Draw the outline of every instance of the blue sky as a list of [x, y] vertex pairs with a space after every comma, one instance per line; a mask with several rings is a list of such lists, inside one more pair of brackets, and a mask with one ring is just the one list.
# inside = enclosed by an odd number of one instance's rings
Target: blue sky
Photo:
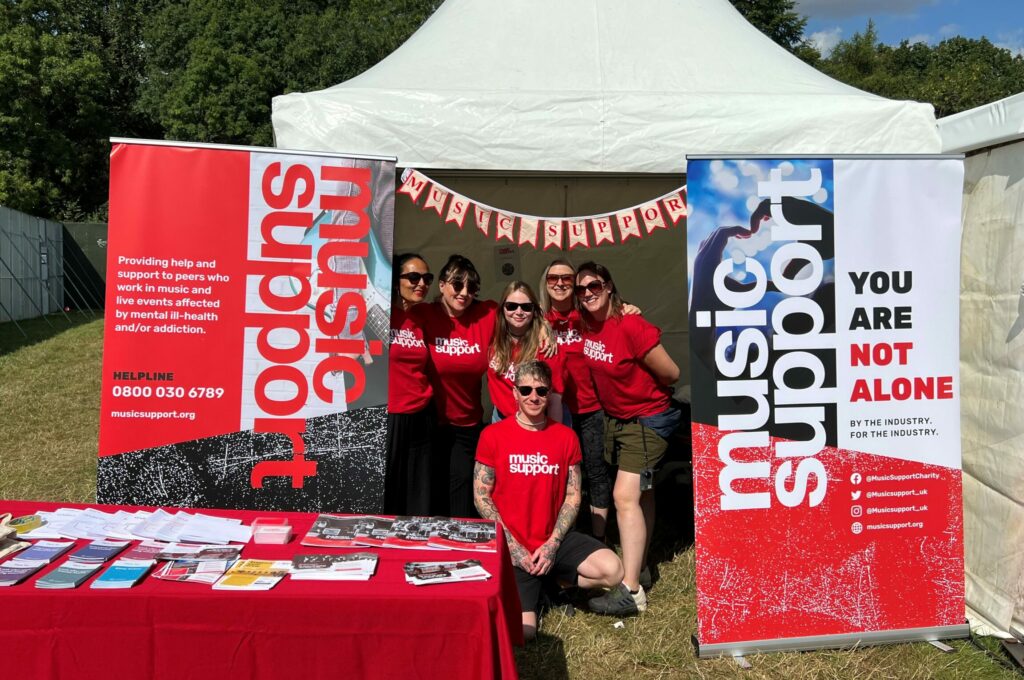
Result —
[[970, 38], [985, 37], [998, 46], [1008, 48], [1016, 54], [1024, 54], [1024, 0], [797, 0], [797, 11], [809, 19], [805, 33], [824, 53], [828, 53], [837, 42], [865, 29], [869, 18], [874, 20], [880, 39], [883, 43], [895, 45], [905, 39], [934, 45], [946, 38], [958, 35]]

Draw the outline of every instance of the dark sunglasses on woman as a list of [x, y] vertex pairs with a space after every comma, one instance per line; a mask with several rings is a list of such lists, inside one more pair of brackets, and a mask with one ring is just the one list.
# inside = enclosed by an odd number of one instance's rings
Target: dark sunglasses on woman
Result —
[[546, 277], [546, 282], [548, 285], [567, 284], [572, 284], [575, 278], [575, 274], [548, 274]]
[[599, 294], [604, 290], [606, 283], [599, 280], [595, 280], [586, 285], [587, 286], [579, 285], [575, 286], [575, 294], [580, 297], [585, 296], [588, 292], [595, 295]]
[[423, 281], [425, 285], [430, 286], [434, 279], [434, 275], [431, 273], [422, 274], [417, 272], [408, 272], [410, 273], [401, 274], [398, 278], [408, 280], [412, 286], [416, 286], [420, 284], [421, 280]]
[[469, 282], [462, 280], [447, 281], [448, 283], [453, 289], [456, 294], [460, 294], [465, 287], [469, 295], [476, 295], [479, 291], [480, 285], [473, 282]]
[[506, 312], [514, 312], [521, 308], [526, 313], [532, 313], [535, 309], [535, 304], [531, 302], [520, 303], [516, 302], [506, 301], [503, 306]]
[[542, 398], [546, 397], [550, 391], [551, 388], [542, 386], [536, 387], [525, 385], [517, 385], [516, 388], [521, 396], [528, 397], [536, 390], [537, 395]]

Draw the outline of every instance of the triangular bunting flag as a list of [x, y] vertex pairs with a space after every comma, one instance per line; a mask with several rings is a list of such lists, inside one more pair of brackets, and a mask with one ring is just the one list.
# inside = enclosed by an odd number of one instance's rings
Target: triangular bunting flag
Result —
[[537, 247], [538, 228], [539, 220], [533, 218], [521, 217], [520, 221], [518, 245], [530, 244], [533, 248]]
[[614, 239], [612, 227], [612, 218], [609, 216], [604, 216], [593, 218], [592, 223], [595, 237], [595, 241], [594, 245], [597, 246], [606, 241], [610, 243], [614, 243]]
[[514, 243], [514, 236], [513, 231], [515, 218], [502, 212], [496, 212], [496, 240], [500, 241], [503, 237]]
[[568, 233], [569, 251], [578, 246], [590, 247], [586, 221], [582, 220], [580, 221], [570, 221], [568, 224]]
[[408, 195], [412, 198], [413, 202], [417, 202], [423, 191], [429, 183], [428, 179], [416, 170], [411, 170], [407, 175], [401, 187], [399, 188], [398, 193], [403, 193]]
[[484, 235], [489, 235], [489, 222], [492, 211], [484, 209], [479, 206], [474, 205], [474, 209], [478, 228]]
[[666, 210], [674, 225], [678, 224], [679, 220], [688, 215], [686, 200], [685, 190], [673, 195], [662, 199]]
[[563, 246], [563, 221], [544, 220], [544, 245], [543, 250], [547, 250], [550, 247], [555, 247], [561, 249]]
[[445, 223], [450, 222], [455, 222], [461, 230], [468, 211], [468, 207], [471, 202], [463, 196], [453, 193]]
[[443, 216], [443, 207], [449, 194], [446, 190], [434, 184], [429, 190], [423, 208], [425, 210], [432, 208], [436, 211], [439, 216]]
[[640, 227], [634, 211], [631, 209], [614, 214], [617, 221], [620, 233], [620, 243], [624, 243], [629, 237], [634, 236], [638, 238], [641, 237]]
[[662, 214], [661, 209], [657, 201], [653, 201], [640, 207], [640, 213], [642, 217], [648, 234], [652, 233], [654, 229], [660, 228], [667, 229], [668, 227]]

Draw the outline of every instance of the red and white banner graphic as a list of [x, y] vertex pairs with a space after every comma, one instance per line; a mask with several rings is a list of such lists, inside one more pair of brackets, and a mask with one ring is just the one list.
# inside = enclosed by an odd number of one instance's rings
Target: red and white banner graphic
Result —
[[[490, 237], [490, 223], [494, 214], [496, 241], [504, 240], [545, 250], [550, 248], [571, 250], [578, 247], [587, 248], [616, 243], [615, 232], [619, 232], [619, 242], [651, 235], [655, 230], [676, 227], [686, 228], [687, 206], [686, 188], [682, 187], [651, 201], [616, 212], [599, 215], [564, 217], [549, 217], [518, 214], [500, 210], [462, 196], [413, 169], [407, 169], [403, 174], [403, 182], [397, 193], [405, 195], [423, 210], [434, 210], [439, 216], [446, 215], [445, 222], [455, 222], [461, 229], [466, 215], [470, 210], [475, 214], [477, 227], [483, 235]], [[447, 200], [447, 214], [443, 211]]]
[[[394, 161], [198, 145], [118, 143], [112, 149], [107, 287], [99, 455], [107, 457], [244, 431], [283, 434], [290, 443], [292, 458], [254, 463], [256, 453], [225, 455], [225, 470], [250, 463], [253, 488], [259, 488], [265, 475], [290, 477], [292, 487], [315, 475], [316, 464], [304, 459], [306, 419], [387, 403], [386, 367], [390, 309], [392, 226], [386, 204], [394, 200]], [[402, 191], [421, 196], [427, 185], [406, 184]]]
[[920, 639], [964, 624], [964, 590], [959, 410], [959, 255], [963, 161], [943, 158], [692, 160], [688, 162], [691, 367], [697, 563], [698, 635], [702, 651], [808, 648], [805, 641], [771, 647], [772, 642], [814, 637], [820, 647], [867, 634], [896, 631], [890, 639]]

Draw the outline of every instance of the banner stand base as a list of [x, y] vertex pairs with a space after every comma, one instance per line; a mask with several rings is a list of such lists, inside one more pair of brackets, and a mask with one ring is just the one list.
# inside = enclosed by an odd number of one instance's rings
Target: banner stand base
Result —
[[959, 625], [818, 636], [710, 644], [702, 644], [694, 639], [698, 658], [709, 658], [725, 656], [747, 656], [759, 653], [790, 651], [807, 651], [821, 649], [850, 648], [871, 645], [969, 638], [970, 632], [969, 625], [965, 623]]

